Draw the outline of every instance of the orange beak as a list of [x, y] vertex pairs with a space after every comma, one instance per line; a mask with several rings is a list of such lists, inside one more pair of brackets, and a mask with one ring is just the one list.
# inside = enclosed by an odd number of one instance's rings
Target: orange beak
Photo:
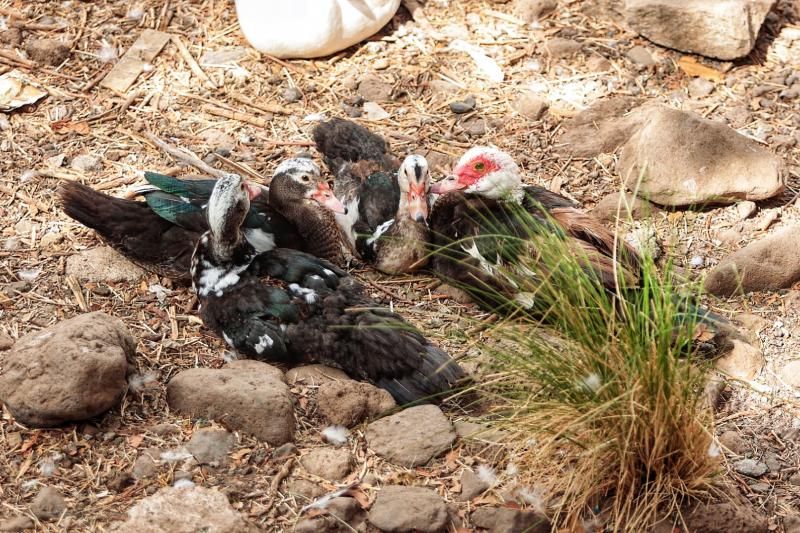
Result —
[[465, 188], [465, 185], [459, 182], [457, 177], [454, 175], [450, 175], [438, 182], [433, 184], [430, 189], [430, 192], [434, 194], [443, 194]]
[[409, 187], [408, 198], [408, 212], [411, 219], [419, 222], [423, 222], [427, 219], [428, 211], [428, 207], [424, 184], [416, 184], [412, 183]]
[[327, 183], [321, 182], [317, 187], [313, 194], [309, 197], [324, 207], [335, 213], [342, 214], [346, 214], [347, 210], [338, 198], [333, 193]]

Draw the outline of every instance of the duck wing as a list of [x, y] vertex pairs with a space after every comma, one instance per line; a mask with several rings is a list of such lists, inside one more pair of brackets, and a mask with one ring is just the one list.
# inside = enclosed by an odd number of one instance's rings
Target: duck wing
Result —
[[63, 210], [71, 218], [95, 230], [104, 241], [135, 263], [152, 272], [180, 281], [189, 281], [189, 269], [194, 246], [201, 232], [175, 225], [157, 214], [144, 202], [112, 197], [76, 182], [66, 182], [61, 184], [58, 191]]
[[198, 280], [234, 279], [226, 276], [233, 271], [205, 272], [214, 261], [200, 254], [194, 276], [202, 302], [203, 321], [238, 351], [254, 358], [302, 363], [316, 362], [340, 368], [354, 378], [368, 381], [388, 390], [400, 404], [438, 396], [454, 388], [465, 375], [462, 369], [443, 351], [431, 343], [397, 314], [390, 312], [368, 297], [356, 281], [328, 262], [298, 251], [278, 249], [256, 256], [246, 264], [246, 270], [237, 274], [238, 281], [220, 291], [203, 289]]

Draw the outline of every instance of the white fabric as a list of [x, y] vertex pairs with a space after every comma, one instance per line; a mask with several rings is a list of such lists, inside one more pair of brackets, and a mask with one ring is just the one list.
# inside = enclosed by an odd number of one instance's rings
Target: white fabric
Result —
[[241, 30], [252, 46], [258, 50], [280, 58], [305, 58], [325, 56], [346, 48], [376, 33], [392, 18], [399, 6], [401, 0], [235, 0]]

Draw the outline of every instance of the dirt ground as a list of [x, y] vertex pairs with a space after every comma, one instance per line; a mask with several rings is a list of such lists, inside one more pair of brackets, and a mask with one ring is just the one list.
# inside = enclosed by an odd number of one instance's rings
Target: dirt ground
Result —
[[[258, 55], [239, 33], [233, 2], [219, 0], [154, 2], [74, 1], [56, 2], [3, 2], [0, 11], [17, 10], [30, 25], [20, 32], [14, 24], [0, 34], [1, 50], [25, 49], [30, 39], [50, 37], [72, 45], [66, 60], [55, 66], [37, 67], [0, 55], [3, 71], [17, 67], [50, 94], [39, 103], [0, 116], [0, 266], [0, 332], [15, 338], [88, 310], [102, 310], [122, 319], [138, 339], [137, 382], [120, 407], [96, 420], [55, 430], [31, 430], [14, 423], [7, 409], [0, 420], [0, 518], [24, 514], [42, 484], [57, 486], [67, 497], [69, 512], [58, 522], [36, 524], [42, 531], [103, 531], [139, 499], [173, 483], [183, 464], [173, 463], [149, 480], [127, 485], [125, 476], [143, 448], [177, 449], [201, 425], [168, 412], [164, 384], [180, 370], [197, 366], [220, 367], [226, 358], [225, 346], [194, 319], [195, 299], [189, 290], [151, 276], [138, 283], [81, 283], [64, 275], [67, 256], [100, 243], [94, 234], [61, 214], [54, 195], [60, 180], [76, 180], [119, 196], [141, 181], [144, 169], [192, 174], [148, 141], [148, 133], [190, 149], [216, 166], [264, 179], [281, 159], [311, 149], [310, 129], [319, 117], [344, 116], [358, 105], [358, 82], [369, 74], [391, 88], [391, 98], [378, 103], [390, 116], [362, 123], [386, 136], [396, 154], [419, 152], [428, 155], [438, 176], [470, 145], [492, 143], [516, 156], [529, 181], [558, 191], [588, 207], [620, 187], [613, 156], [582, 160], [565, 156], [558, 143], [564, 121], [602, 96], [639, 95], [726, 122], [781, 155], [787, 164], [788, 189], [782, 198], [764, 202], [751, 220], [739, 221], [735, 207], [658, 214], [654, 224], [667, 253], [691, 274], [700, 275], [728, 253], [766, 234], [798, 223], [800, 183], [800, 99], [783, 100], [774, 88], [800, 66], [800, 20], [791, 2], [780, 1], [770, 16], [754, 53], [735, 64], [701, 60], [723, 76], [711, 95], [692, 99], [687, 90], [690, 80], [675, 64], [682, 54], [654, 46], [625, 29], [622, 18], [593, 1], [562, 1], [556, 12], [532, 27], [514, 16], [511, 2], [429, 0], [424, 9], [428, 23], [414, 22], [404, 7], [379, 35], [334, 56], [312, 61], [280, 61]], [[800, 499], [800, 392], [780, 379], [783, 364], [798, 357], [800, 289], [708, 302], [715, 310], [733, 318], [746, 312], [763, 346], [766, 366], [753, 383], [732, 383], [718, 417], [717, 433], [734, 431], [744, 439], [739, 454], [767, 462], [771, 472], [755, 481], [728, 470], [729, 481], [766, 516], [775, 532], [784, 530], [784, 517], [797, 516]], [[374, 296], [388, 302], [472, 369], [480, 368], [479, 344], [485, 341], [485, 314], [438, 293], [434, 277], [426, 274], [389, 279], [358, 269]], [[243, 436], [227, 467], [192, 467], [191, 477], [206, 486], [219, 486], [252, 523], [271, 531], [290, 530], [307, 502], [283, 492], [273, 501], [269, 484], [281, 465], [267, 445]], [[384, 482], [423, 483], [454, 502], [456, 467], [478, 463], [481, 450], [463, 448], [425, 468], [406, 470], [389, 465], [367, 450], [362, 436], [352, 446], [357, 465], [351, 478], [367, 472]], [[126, 94], [116, 94], [97, 83], [146, 27], [179, 35], [200, 67], [194, 70], [174, 43], [168, 43]], [[505, 78], [500, 84], [486, 80], [468, 55], [449, 44], [457, 38], [479, 46], [502, 67]], [[516, 96], [527, 89], [548, 97], [551, 108], [542, 120], [530, 121], [514, 111]], [[319, 444], [319, 425], [310, 403], [303, 400], [297, 444], [301, 451]], [[583, 45], [577, 54], [556, 59], [544, 53], [544, 42], [556, 37], [574, 39]], [[657, 65], [641, 68], [625, 56], [633, 45], [647, 46]], [[476, 108], [464, 116], [453, 114], [447, 104], [474, 95]], [[289, 477], [310, 480], [329, 492], [340, 486], [305, 475], [298, 466]], [[501, 485], [482, 498], [484, 503], [501, 502]], [[453, 329], [467, 331], [468, 342], [453, 342]], [[158, 284], [170, 291], [162, 303], [152, 288]], [[82, 154], [97, 158], [93, 166], [74, 162]], [[166, 423], [180, 428], [172, 434], [153, 431]], [[458, 515], [467, 516], [472, 504], [459, 503]], [[721, 240], [720, 233], [733, 230], [739, 238]], [[314, 390], [297, 389], [300, 398], [309, 399]], [[286, 91], [294, 86], [302, 93], [297, 101]], [[764, 221], [778, 213], [767, 229]]]

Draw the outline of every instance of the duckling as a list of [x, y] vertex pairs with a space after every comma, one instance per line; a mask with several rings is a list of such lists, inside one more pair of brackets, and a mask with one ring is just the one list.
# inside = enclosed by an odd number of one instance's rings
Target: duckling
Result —
[[[207, 207], [209, 229], [199, 240], [192, 261], [192, 279], [200, 304], [201, 316], [205, 324], [239, 352], [254, 358], [293, 363], [321, 363], [342, 369], [354, 378], [368, 381], [389, 391], [399, 403], [407, 403], [440, 395], [452, 389], [464, 376], [463, 370], [443, 351], [432, 344], [398, 315], [380, 308], [355, 280], [329, 262], [298, 251], [277, 248], [260, 254], [245, 238], [242, 228], [250, 208], [250, 199], [258, 196], [253, 186], [238, 176], [230, 174], [216, 183]], [[305, 195], [296, 193], [293, 200], [300, 201]]]
[[[147, 270], [178, 281], [188, 281], [191, 255], [201, 234], [208, 229], [206, 205], [217, 180], [211, 179], [192, 180], [175, 178], [149, 172], [144, 175], [151, 185], [135, 190], [145, 197], [145, 202], [112, 197], [75, 182], [65, 182], [59, 190], [62, 207], [67, 215], [97, 232], [110, 246]], [[300, 249], [331, 260], [340, 260], [341, 238], [332, 212], [345, 210], [321, 176], [318, 166], [308, 159], [289, 159], [277, 166], [270, 188], [258, 186], [259, 195], [253, 198], [243, 227], [244, 235], [257, 251], [268, 251], [278, 246]], [[301, 186], [306, 195], [302, 202], [289, 204], [291, 211], [281, 198]]]
[[324, 156], [326, 164], [335, 176], [334, 193], [347, 205], [347, 213], [335, 215], [351, 249], [363, 260], [384, 273], [393, 274], [412, 272], [424, 266], [428, 258], [427, 244], [430, 238], [427, 224], [429, 177], [428, 164], [424, 157], [417, 155], [408, 156], [401, 163], [388, 152], [384, 139], [353, 122], [336, 118], [318, 125], [314, 128], [314, 137], [317, 148]]

